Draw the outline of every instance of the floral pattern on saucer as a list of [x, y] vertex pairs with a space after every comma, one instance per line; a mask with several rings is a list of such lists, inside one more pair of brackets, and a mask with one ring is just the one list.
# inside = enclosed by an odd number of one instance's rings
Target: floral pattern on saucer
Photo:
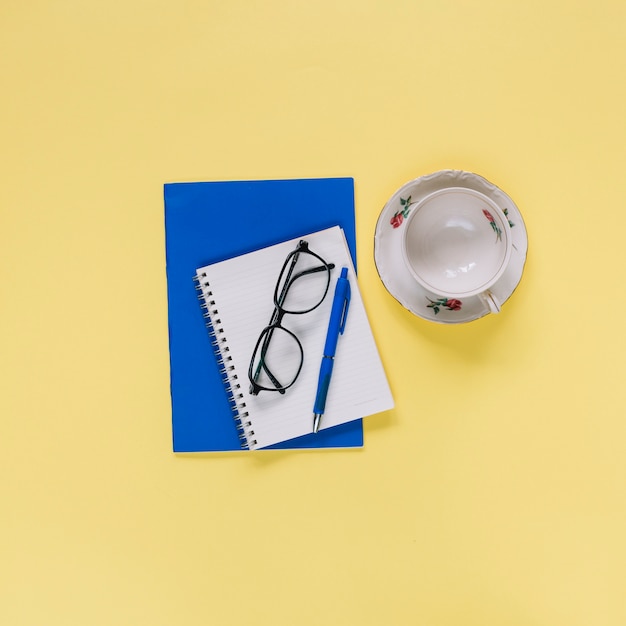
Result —
[[444, 297], [434, 301], [429, 298], [428, 299], [430, 303], [426, 306], [432, 309], [435, 315], [439, 313], [441, 309], [445, 307], [447, 310], [454, 311], [460, 311], [462, 308], [462, 301], [458, 299], [449, 299]]
[[410, 211], [411, 197], [409, 195], [407, 199], [400, 198], [400, 202], [403, 207], [395, 213], [391, 219], [390, 222], [393, 228], [397, 228], [401, 226], [404, 220], [408, 215]]
[[482, 177], [470, 172], [455, 170], [445, 170], [412, 180], [398, 189], [385, 205], [378, 220], [375, 233], [374, 254], [377, 271], [386, 289], [400, 304], [419, 317], [441, 323], [461, 323], [476, 320], [489, 313], [489, 309], [478, 295], [461, 300], [445, 298], [427, 291], [413, 279], [402, 258], [402, 225], [410, 212], [411, 206], [435, 190], [451, 187], [462, 187], [474, 190], [487, 196], [501, 208], [507, 219], [512, 230], [513, 244], [511, 259], [507, 268], [492, 290], [500, 302], [504, 303], [511, 295], [521, 280], [526, 257], [528, 243], [526, 230], [521, 214], [512, 199], [500, 189]]

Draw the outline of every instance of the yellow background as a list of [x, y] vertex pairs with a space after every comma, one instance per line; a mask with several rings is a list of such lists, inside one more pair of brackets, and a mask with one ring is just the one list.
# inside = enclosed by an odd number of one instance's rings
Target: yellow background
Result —
[[[5, 0], [0, 7], [0, 335], [0, 623], [10, 626], [222, 624], [411, 624], [427, 626], [623, 626], [626, 622], [626, 429], [625, 410], [624, 167], [626, 163], [626, 4], [619, 0], [553, 2], [542, 0], [287, 1]], [[171, 443], [162, 185], [168, 181], [353, 176], [356, 185], [358, 257], [363, 296], [396, 401], [395, 410], [366, 419], [364, 450], [176, 456]], [[415, 177], [445, 168], [468, 169], [484, 176], [512, 196], [525, 218], [531, 247], [522, 282], [500, 315], [449, 328], [421, 320], [402, 309], [379, 282], [373, 259], [373, 230], [384, 203], [399, 186]]]

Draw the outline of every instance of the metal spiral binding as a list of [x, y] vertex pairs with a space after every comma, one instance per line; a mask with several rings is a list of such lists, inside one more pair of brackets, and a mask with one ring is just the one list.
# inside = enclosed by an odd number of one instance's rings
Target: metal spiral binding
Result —
[[229, 348], [217, 307], [208, 281], [205, 274], [194, 275], [195, 288], [198, 292], [198, 297], [203, 314], [211, 345], [215, 355], [237, 431], [241, 444], [242, 449], [250, 449], [256, 446], [257, 442], [254, 438], [254, 431], [251, 424], [245, 401]]

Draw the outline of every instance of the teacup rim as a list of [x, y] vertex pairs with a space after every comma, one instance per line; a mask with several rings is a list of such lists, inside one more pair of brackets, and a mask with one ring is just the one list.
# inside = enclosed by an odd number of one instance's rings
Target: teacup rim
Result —
[[[486, 200], [487, 203], [491, 205], [500, 216], [503, 222], [509, 225], [503, 210], [497, 205], [497, 203], [484, 193], [474, 189], [460, 186], [455, 186], [451, 187], [444, 187], [430, 191], [427, 195], [415, 201], [410, 202], [409, 207], [417, 208], [429, 201], [432, 197], [452, 192], [458, 192], [471, 195], [478, 196]], [[406, 220], [408, 223], [411, 219], [413, 211]]]
[[[509, 222], [506, 215], [496, 202], [480, 191], [462, 186], [452, 186], [434, 190], [418, 200], [409, 204], [410, 212], [406, 219], [405, 226], [401, 241], [401, 247], [402, 255], [405, 265], [414, 279], [425, 289], [440, 296], [453, 299], [473, 297], [486, 292], [501, 278], [510, 262], [512, 253], [512, 235]], [[505, 256], [497, 272], [487, 281], [477, 288], [461, 292], [454, 292], [446, 290], [440, 290], [435, 286], [425, 281], [414, 269], [408, 258], [407, 243], [408, 234], [410, 230], [410, 224], [421, 207], [434, 197], [452, 192], [458, 192], [479, 197], [483, 200], [493, 209], [496, 214], [505, 234], [506, 244]]]

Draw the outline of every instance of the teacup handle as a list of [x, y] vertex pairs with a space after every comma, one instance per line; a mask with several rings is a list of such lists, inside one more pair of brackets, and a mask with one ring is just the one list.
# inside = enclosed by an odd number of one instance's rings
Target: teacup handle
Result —
[[501, 309], [500, 303], [491, 291], [488, 290], [479, 294], [479, 295], [484, 304], [486, 304], [489, 309], [491, 313], [499, 313]]

